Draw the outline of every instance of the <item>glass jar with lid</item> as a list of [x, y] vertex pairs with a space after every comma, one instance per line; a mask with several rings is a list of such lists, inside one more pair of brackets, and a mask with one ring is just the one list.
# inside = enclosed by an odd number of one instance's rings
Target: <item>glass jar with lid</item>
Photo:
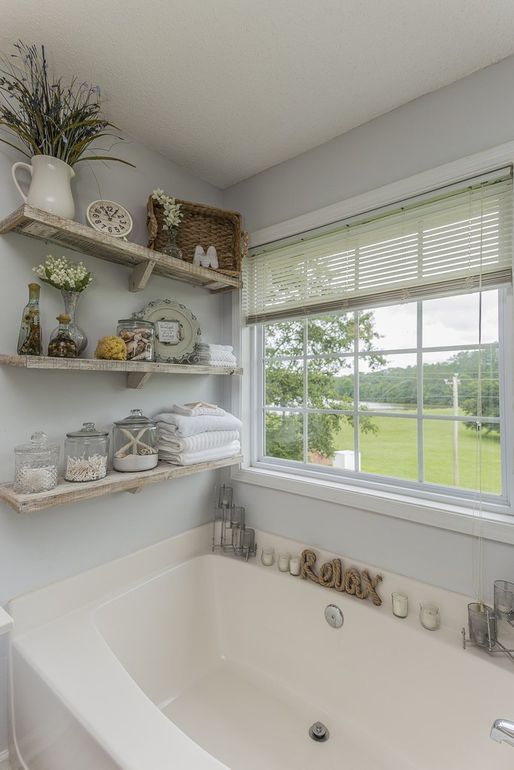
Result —
[[123, 339], [126, 345], [127, 351], [127, 360], [153, 361], [154, 357], [154, 345], [155, 331], [153, 322], [136, 319], [122, 319], [118, 321], [117, 331], [117, 335]]
[[107, 467], [109, 444], [109, 432], [97, 430], [94, 423], [86, 422], [80, 430], [66, 434], [65, 449], [65, 471], [64, 476], [65, 480], [75, 482], [82, 482], [98, 480], [104, 478], [107, 473]]
[[52, 490], [57, 485], [60, 448], [58, 444], [49, 442], [45, 433], [37, 432], [32, 434], [30, 443], [23, 444], [15, 447], [15, 472], [14, 491], [18, 493], [29, 494]]
[[157, 439], [157, 428], [155, 422], [145, 417], [140, 409], [133, 409], [129, 416], [119, 421], [114, 423], [114, 447], [113, 466], [116, 471], [131, 472], [148, 470], [154, 468], [158, 462]]

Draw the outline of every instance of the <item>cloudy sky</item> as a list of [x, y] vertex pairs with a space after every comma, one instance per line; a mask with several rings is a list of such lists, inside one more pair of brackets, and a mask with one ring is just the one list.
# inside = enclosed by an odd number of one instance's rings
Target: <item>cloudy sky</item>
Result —
[[[424, 301], [423, 316], [423, 347], [479, 345], [479, 293], [455, 297]], [[390, 350], [416, 347], [416, 332], [417, 328], [416, 303], [408, 303], [403, 305], [381, 308], [374, 311], [376, 328], [382, 336], [376, 345], [380, 348]], [[493, 290], [482, 293], [482, 343], [498, 342], [498, 291]], [[388, 366], [408, 366], [415, 362], [410, 355], [387, 355]], [[446, 360], [452, 353], [430, 353], [430, 362]]]

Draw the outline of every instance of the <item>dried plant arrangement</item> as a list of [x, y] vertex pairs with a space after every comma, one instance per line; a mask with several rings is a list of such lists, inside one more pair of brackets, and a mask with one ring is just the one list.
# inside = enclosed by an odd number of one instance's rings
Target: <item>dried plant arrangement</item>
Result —
[[108, 137], [122, 142], [122, 137], [115, 133], [119, 129], [105, 118], [102, 111], [100, 87], [83, 82], [74, 77], [67, 83], [60, 77], [50, 76], [45, 47], [20, 41], [14, 44], [15, 53], [0, 57], [0, 131], [0, 141], [12, 147], [30, 159], [35, 155], [45, 155], [57, 158], [72, 166], [83, 160], [111, 160], [133, 166], [128, 161], [109, 155], [89, 153], [91, 143], [98, 139]]

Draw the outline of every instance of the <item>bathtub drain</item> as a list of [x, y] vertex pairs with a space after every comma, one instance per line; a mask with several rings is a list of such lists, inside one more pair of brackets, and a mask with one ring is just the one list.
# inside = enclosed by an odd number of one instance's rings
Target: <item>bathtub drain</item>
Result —
[[319, 742], [323, 742], [329, 739], [329, 732], [326, 726], [322, 723], [318, 721], [313, 724], [309, 729], [309, 735], [314, 741]]

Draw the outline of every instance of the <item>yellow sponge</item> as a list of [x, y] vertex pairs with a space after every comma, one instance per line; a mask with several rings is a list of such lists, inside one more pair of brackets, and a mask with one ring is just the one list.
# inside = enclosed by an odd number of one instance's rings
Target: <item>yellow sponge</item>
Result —
[[115, 360], [127, 361], [127, 352], [125, 342], [121, 337], [115, 336], [104, 336], [98, 341], [95, 353], [95, 357], [98, 359]]

